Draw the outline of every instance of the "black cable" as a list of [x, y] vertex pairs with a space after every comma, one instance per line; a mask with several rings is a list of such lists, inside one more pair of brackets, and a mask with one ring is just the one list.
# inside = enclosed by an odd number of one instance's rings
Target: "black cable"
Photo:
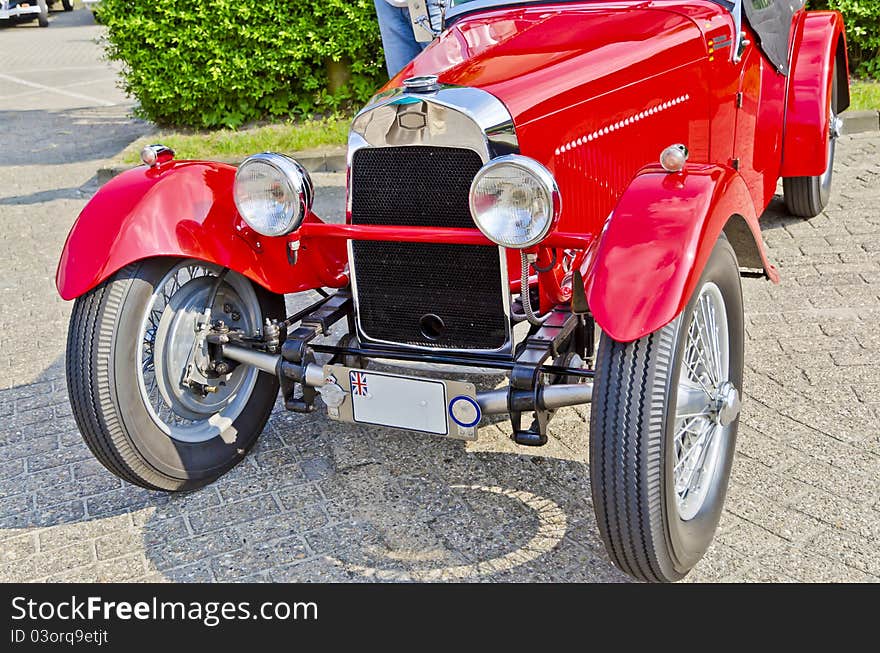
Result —
[[545, 273], [550, 271], [556, 266], [557, 262], [557, 253], [556, 249], [552, 249], [552, 259], [549, 265], [545, 268], [538, 266], [537, 261], [531, 265], [537, 273]]
[[229, 268], [224, 268], [217, 276], [212, 286], [208, 301], [205, 308], [206, 312], [211, 311], [221, 284], [229, 271]]

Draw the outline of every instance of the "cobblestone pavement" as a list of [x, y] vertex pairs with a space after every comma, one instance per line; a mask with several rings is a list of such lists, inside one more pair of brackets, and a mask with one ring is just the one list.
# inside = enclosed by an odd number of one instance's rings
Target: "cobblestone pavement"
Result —
[[[93, 175], [99, 161], [113, 155], [147, 128], [127, 118], [128, 105], [112, 84], [91, 40], [99, 31], [84, 12], [56, 16], [52, 28], [0, 30], [0, 58], [14, 77], [50, 86], [59, 81], [36, 70], [53, 66], [80, 66], [91, 71], [77, 91], [92, 101], [0, 79], [0, 425], [0, 581], [63, 580], [204, 580], [345, 581], [393, 580], [554, 581], [625, 581], [603, 553], [591, 505], [587, 464], [586, 409], [567, 409], [553, 422], [551, 444], [541, 450], [524, 452], [509, 442], [503, 422], [483, 427], [475, 444], [337, 424], [322, 418], [276, 412], [255, 450], [244, 463], [214, 485], [186, 496], [167, 496], [124, 485], [96, 463], [80, 439], [66, 400], [63, 359], [69, 305], [57, 298], [51, 278], [69, 225], [95, 188]], [[845, 137], [839, 147], [836, 197], [825, 215], [808, 222], [788, 218], [777, 204], [765, 217], [765, 237], [785, 279], [781, 286], [745, 279], [748, 339], [745, 407], [727, 507], [715, 543], [689, 579], [703, 581], [877, 581], [880, 576], [880, 439], [877, 426], [880, 409], [880, 212], [880, 134]], [[339, 217], [342, 176], [315, 175], [325, 213]], [[37, 53], [54, 51], [52, 61], [37, 61]]]

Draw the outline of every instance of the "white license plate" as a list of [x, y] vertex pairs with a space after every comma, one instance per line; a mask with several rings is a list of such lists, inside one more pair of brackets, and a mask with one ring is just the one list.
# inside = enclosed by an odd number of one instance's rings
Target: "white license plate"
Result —
[[[456, 381], [428, 379], [353, 368], [337, 365], [328, 365], [324, 367], [325, 380], [338, 387], [328, 392], [326, 387], [322, 391], [331, 419], [410, 430], [469, 440], [476, 439], [476, 428], [482, 416], [476, 400], [476, 390], [474, 384]], [[334, 402], [330, 392], [339, 398]], [[338, 406], [330, 405], [340, 401]]]

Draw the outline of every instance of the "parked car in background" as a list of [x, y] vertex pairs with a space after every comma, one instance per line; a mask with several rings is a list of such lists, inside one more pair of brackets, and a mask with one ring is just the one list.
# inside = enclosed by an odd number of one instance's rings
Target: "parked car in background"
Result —
[[[548, 425], [562, 407], [593, 403], [588, 436], [592, 506], [611, 561], [636, 579], [674, 582], [689, 572], [710, 546], [722, 511], [732, 463], [743, 395], [744, 325], [741, 275], [780, 279], [765, 249], [759, 220], [781, 180], [789, 212], [806, 219], [819, 214], [829, 200], [840, 112], [849, 106], [846, 41], [840, 13], [805, 10], [801, 0], [474, 0], [451, 9], [434, 41], [360, 110], [350, 126], [346, 224], [327, 224], [312, 212], [313, 186], [302, 165], [279, 153], [257, 153], [237, 168], [207, 161], [180, 161], [162, 145], [144, 148], [143, 165], [107, 183], [81, 212], [66, 242], [56, 277], [61, 297], [75, 300], [68, 337], [67, 378], [74, 417], [92, 452], [108, 469], [133, 484], [168, 491], [192, 490], [213, 481], [243, 460], [268, 421], [280, 388], [285, 408], [308, 415], [321, 407], [329, 419], [470, 440], [488, 415], [508, 415], [512, 440], [522, 447], [542, 446], [549, 438]], [[284, 295], [316, 290], [325, 296], [306, 310], [286, 317]], [[475, 367], [507, 375], [508, 385], [481, 387], [466, 371]], [[395, 361], [421, 367], [419, 375], [393, 367]]]
[[47, 0], [0, 0], [0, 20], [6, 21], [21, 20], [30, 20], [37, 19], [40, 27], [47, 27], [49, 23], [48, 15], [49, 11], [48, 7]]
[[[64, 11], [72, 11], [74, 7], [73, 4], [73, 0], [60, 0]], [[47, 0], [48, 5], [51, 9], [56, 3], [57, 5], [58, 0]]]
[[83, 4], [91, 11], [96, 22], [100, 22], [100, 16], [99, 11], [101, 0], [83, 0]]

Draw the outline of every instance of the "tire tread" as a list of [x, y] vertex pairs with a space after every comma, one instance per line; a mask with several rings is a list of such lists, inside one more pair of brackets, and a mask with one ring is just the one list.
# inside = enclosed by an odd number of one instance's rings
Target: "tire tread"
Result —
[[789, 212], [798, 217], [811, 218], [818, 216], [824, 208], [821, 199], [818, 179], [814, 177], [792, 177], [783, 179], [783, 196]]
[[109, 470], [127, 482], [153, 490], [177, 489], [178, 483], [171, 483], [141, 461], [124, 432], [110, 392], [109, 370], [112, 355], [114, 326], [127, 284], [121, 278], [130, 277], [136, 266], [129, 266], [121, 271], [113, 280], [108, 281], [76, 300], [72, 313], [68, 335], [66, 369], [68, 389], [74, 418], [86, 444], [98, 460]]
[[654, 361], [656, 371], [665, 371], [671, 363], [673, 332], [667, 327], [632, 343], [622, 343], [603, 338], [600, 347], [597, 376], [603, 379], [595, 385], [601, 396], [594, 398], [591, 420], [591, 472], [594, 476], [593, 497], [600, 533], [612, 560], [622, 571], [640, 580], [659, 582], [677, 579], [657, 557], [658, 538], [662, 538], [661, 489], [662, 478], [660, 472], [663, 421], [654, 417], [657, 411], [650, 408], [664, 401], [666, 390], [662, 374], [652, 373], [650, 361]]

